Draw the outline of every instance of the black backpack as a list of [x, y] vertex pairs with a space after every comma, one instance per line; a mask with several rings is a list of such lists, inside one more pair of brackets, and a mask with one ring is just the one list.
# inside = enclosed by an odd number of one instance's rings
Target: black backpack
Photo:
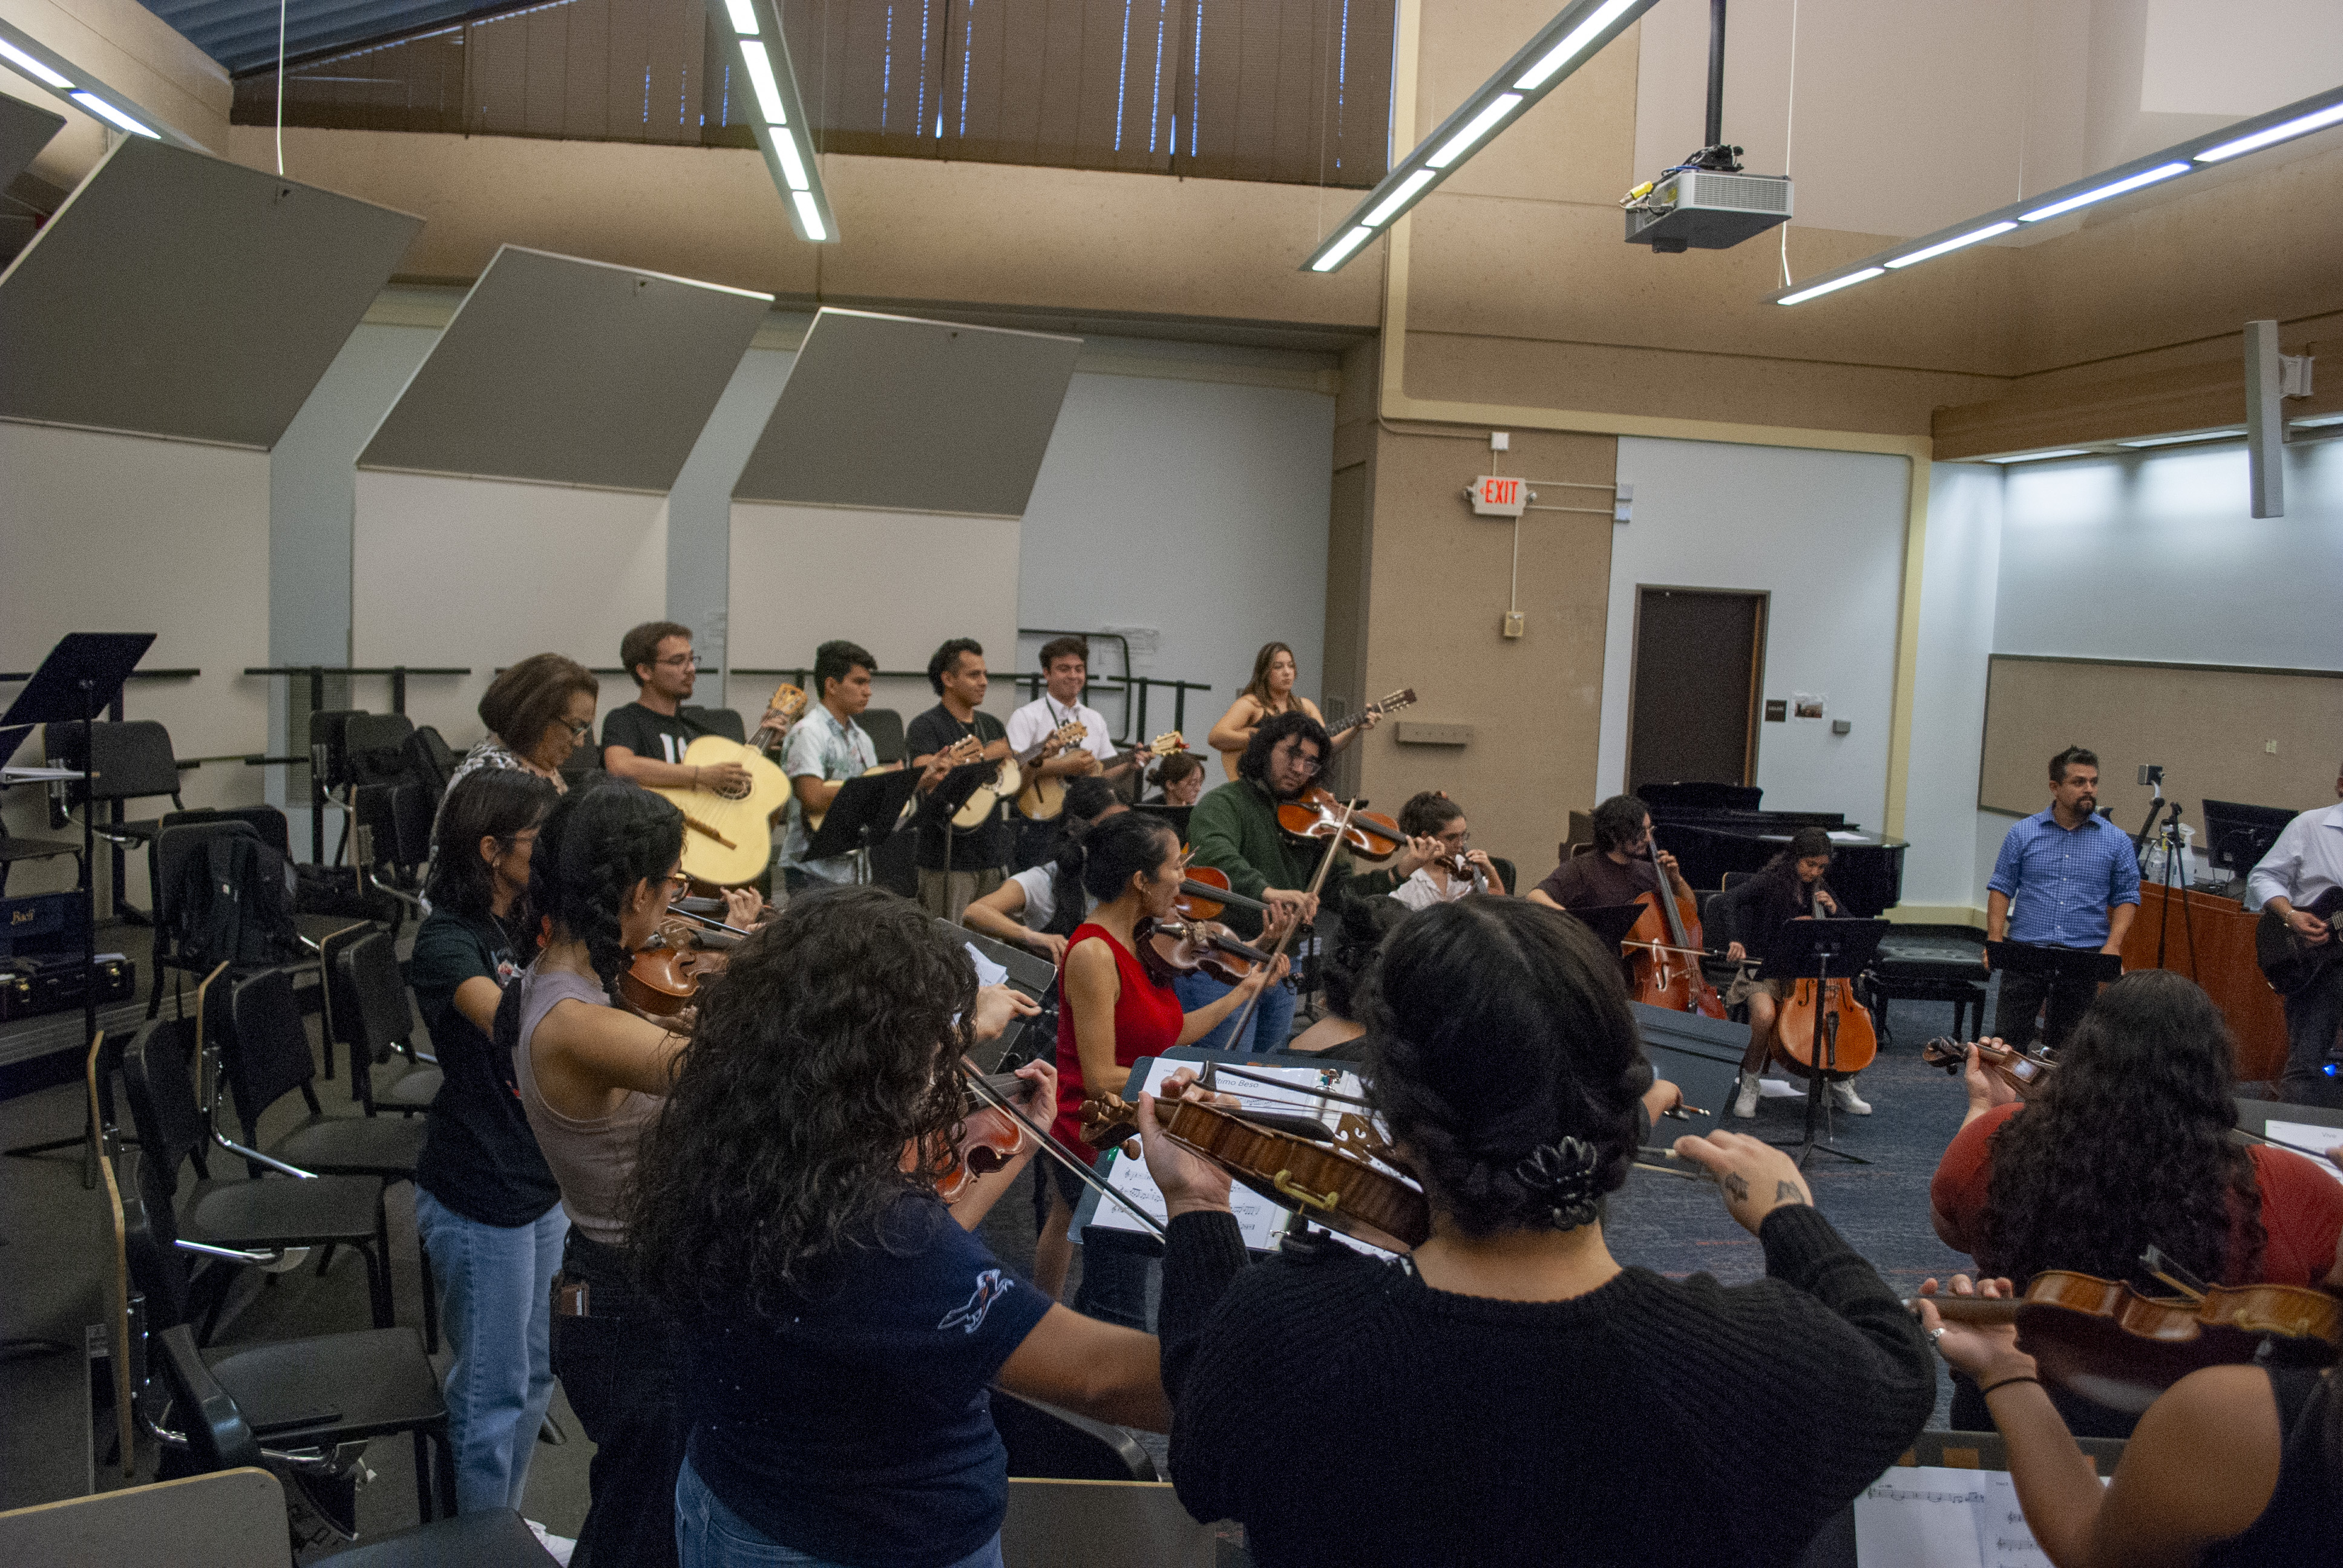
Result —
[[284, 858], [264, 843], [248, 825], [239, 830], [208, 835], [198, 850], [183, 862], [172, 905], [178, 912], [183, 957], [200, 970], [225, 961], [239, 969], [296, 962], [302, 955]]

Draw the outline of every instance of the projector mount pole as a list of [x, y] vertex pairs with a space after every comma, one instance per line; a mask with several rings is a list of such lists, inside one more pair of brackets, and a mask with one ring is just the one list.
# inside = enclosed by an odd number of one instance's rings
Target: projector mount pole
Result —
[[1704, 148], [1715, 148], [1723, 140], [1722, 127], [1726, 15], [1726, 0], [1710, 0], [1711, 24]]

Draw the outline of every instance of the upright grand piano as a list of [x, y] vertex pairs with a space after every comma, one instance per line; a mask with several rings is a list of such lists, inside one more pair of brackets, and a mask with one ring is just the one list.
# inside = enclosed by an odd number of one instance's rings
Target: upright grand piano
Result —
[[1675, 856], [1686, 881], [1695, 889], [1721, 888], [1725, 873], [1757, 871], [1785, 847], [1790, 835], [1800, 827], [1818, 827], [1833, 834], [1835, 859], [1828, 879], [1849, 915], [1873, 919], [1899, 901], [1906, 840], [1863, 832], [1845, 822], [1842, 813], [1761, 809], [1762, 789], [1754, 786], [1684, 782], [1643, 785], [1635, 792], [1651, 809], [1658, 845]]

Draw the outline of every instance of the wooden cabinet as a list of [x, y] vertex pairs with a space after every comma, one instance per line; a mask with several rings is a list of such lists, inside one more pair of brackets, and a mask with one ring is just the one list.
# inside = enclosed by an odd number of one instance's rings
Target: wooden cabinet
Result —
[[2287, 1036], [2279, 998], [2268, 987], [2256, 963], [2254, 940], [2258, 913], [2247, 911], [2238, 900], [2193, 890], [2168, 895], [2161, 885], [2142, 885], [2141, 905], [2127, 936], [2122, 954], [2127, 970], [2160, 967], [2188, 977], [2204, 988], [2226, 1016], [2237, 1043], [2237, 1077], [2244, 1081], [2278, 1080], [2287, 1057]]

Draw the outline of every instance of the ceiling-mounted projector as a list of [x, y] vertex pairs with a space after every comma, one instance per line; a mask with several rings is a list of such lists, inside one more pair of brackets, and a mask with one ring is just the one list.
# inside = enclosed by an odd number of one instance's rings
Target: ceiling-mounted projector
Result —
[[1688, 158], [1623, 196], [1626, 241], [1649, 246], [1655, 252], [1680, 253], [1689, 248], [1726, 249], [1788, 220], [1792, 215], [1791, 180], [1786, 176], [1746, 175], [1740, 161], [1742, 147], [1723, 143], [1722, 128], [1725, 0], [1713, 0], [1704, 146]]

